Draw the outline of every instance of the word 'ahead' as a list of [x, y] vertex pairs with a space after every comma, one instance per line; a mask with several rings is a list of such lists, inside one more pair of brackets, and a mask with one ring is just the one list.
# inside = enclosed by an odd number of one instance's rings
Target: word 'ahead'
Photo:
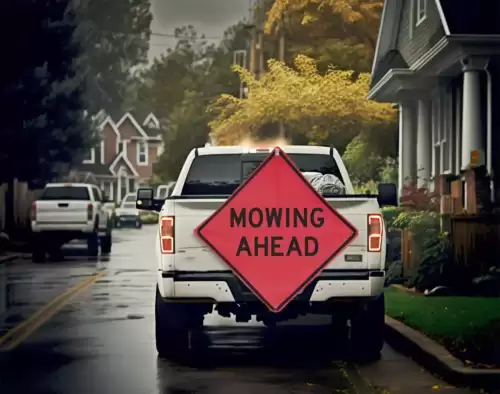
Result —
[[[321, 228], [324, 224], [323, 209], [316, 207], [311, 209], [305, 208], [301, 209], [297, 208], [261, 208], [255, 207], [250, 209], [242, 208], [238, 211], [234, 208], [230, 208], [230, 228], [239, 227], [246, 228], [248, 224], [249, 227], [256, 229], [263, 227], [274, 228], [300, 228], [305, 229], [309, 226], [316, 228]], [[293, 236], [287, 241], [284, 236], [255, 236], [251, 239], [243, 234], [240, 240], [236, 254], [236, 257], [245, 252], [250, 256], [290, 256], [294, 254], [298, 256], [313, 256], [317, 254], [319, 250], [319, 246], [317, 238], [305, 235], [301, 237]]]
[[280, 148], [276, 148], [218, 210], [198, 227], [195, 232], [228, 266], [239, 279], [273, 312], [279, 312], [306, 287], [312, 283], [326, 265], [332, 263], [336, 255], [357, 236], [357, 230], [343, 217], [316, 191], [295, 166], [291, 160]]

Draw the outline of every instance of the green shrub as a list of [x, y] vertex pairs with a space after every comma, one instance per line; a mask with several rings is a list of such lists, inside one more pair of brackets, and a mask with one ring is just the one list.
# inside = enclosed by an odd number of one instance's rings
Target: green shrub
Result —
[[147, 213], [145, 214], [141, 214], [140, 217], [142, 223], [145, 224], [157, 224], [159, 219], [159, 215], [155, 213]]

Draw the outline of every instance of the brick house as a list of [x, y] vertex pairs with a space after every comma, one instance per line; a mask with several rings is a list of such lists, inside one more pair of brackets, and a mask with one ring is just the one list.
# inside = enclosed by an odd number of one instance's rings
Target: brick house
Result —
[[163, 143], [160, 132], [160, 123], [154, 114], [150, 114], [145, 118], [140, 120], [128, 111], [117, 121], [110, 116], [104, 115], [98, 127], [100, 134], [100, 143], [89, 150], [87, 156], [79, 166], [68, 175], [67, 181], [91, 182], [98, 184], [111, 200], [118, 202], [129, 192], [134, 192], [141, 183], [148, 183], [153, 174], [153, 166], [163, 149]]

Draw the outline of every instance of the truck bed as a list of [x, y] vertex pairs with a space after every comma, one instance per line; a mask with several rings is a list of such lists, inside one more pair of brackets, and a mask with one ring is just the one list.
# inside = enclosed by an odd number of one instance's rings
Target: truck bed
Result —
[[[173, 205], [173, 210], [168, 209], [175, 214], [176, 250], [174, 261], [176, 271], [195, 271], [199, 272], [216, 271], [226, 271], [230, 268], [204, 244], [195, 234], [194, 230], [206, 219], [225, 202], [226, 198], [192, 198], [188, 199], [174, 198], [168, 202]], [[358, 231], [358, 236], [324, 269], [334, 269], [338, 270], [349, 269], [380, 269], [380, 254], [367, 253], [367, 215], [371, 213], [378, 213], [379, 209], [376, 197], [354, 195], [352, 196], [338, 196], [331, 198], [326, 198], [327, 202], [352, 224]], [[352, 255], [346, 260], [346, 255]]]

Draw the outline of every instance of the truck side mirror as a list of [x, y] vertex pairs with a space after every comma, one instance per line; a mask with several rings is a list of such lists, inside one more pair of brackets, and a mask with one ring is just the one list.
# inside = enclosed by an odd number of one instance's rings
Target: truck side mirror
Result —
[[136, 204], [136, 208], [142, 210], [153, 210], [153, 204], [154, 192], [152, 188], [139, 188], [137, 192]]
[[395, 184], [385, 183], [379, 183], [378, 186], [378, 203], [380, 207], [389, 206], [398, 206], [398, 196], [397, 187]]

